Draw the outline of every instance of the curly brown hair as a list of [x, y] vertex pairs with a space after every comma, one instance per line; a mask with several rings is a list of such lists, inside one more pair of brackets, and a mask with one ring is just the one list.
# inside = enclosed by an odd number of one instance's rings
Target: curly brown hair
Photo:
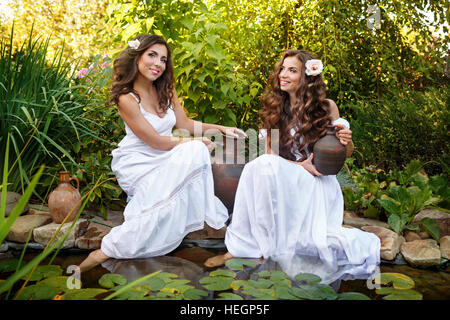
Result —
[[141, 34], [135, 37], [133, 40], [139, 40], [140, 44], [138, 48], [134, 49], [128, 46], [122, 51], [114, 61], [113, 66], [113, 73], [112, 86], [110, 92], [110, 99], [107, 104], [115, 103], [117, 106], [120, 95], [132, 92], [140, 99], [139, 95], [133, 88], [133, 84], [138, 74], [138, 60], [148, 48], [155, 44], [161, 44], [166, 46], [168, 54], [165, 71], [162, 74], [158, 79], [154, 81], [154, 84], [159, 96], [159, 105], [163, 111], [163, 113], [167, 111], [173, 96], [174, 80], [173, 66], [171, 50], [164, 38], [158, 35]]
[[[265, 92], [261, 98], [263, 108], [260, 113], [262, 128], [267, 130], [267, 139], [271, 147], [271, 129], [279, 129], [279, 134], [278, 147], [280, 156], [289, 160], [297, 161], [294, 152], [299, 152], [302, 156], [299, 161], [305, 160], [307, 153], [303, 150], [306, 144], [309, 151], [311, 152], [314, 145], [320, 138], [326, 134], [326, 127], [331, 124], [331, 119], [329, 115], [329, 102], [326, 98], [326, 86], [321, 75], [311, 76], [305, 74], [305, 63], [311, 59], [317, 59], [314, 55], [306, 51], [289, 49], [283, 52], [281, 60], [275, 65], [273, 71], [269, 77]], [[291, 110], [290, 98], [288, 93], [280, 89], [279, 74], [285, 58], [295, 56], [301, 63], [301, 76], [300, 85], [296, 93], [297, 100]], [[292, 129], [296, 130], [294, 136], [290, 133]], [[300, 137], [304, 138], [300, 142]]]

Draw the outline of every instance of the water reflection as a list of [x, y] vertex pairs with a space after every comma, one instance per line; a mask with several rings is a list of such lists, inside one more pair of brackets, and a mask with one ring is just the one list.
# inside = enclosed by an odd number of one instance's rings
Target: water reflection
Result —
[[117, 259], [110, 259], [100, 265], [111, 273], [119, 274], [123, 276], [130, 282], [138, 278], [160, 270], [164, 272], [177, 274], [179, 279], [183, 279], [190, 280], [197, 288], [199, 279], [207, 275], [205, 271], [194, 263], [188, 260], [182, 258], [170, 256], [161, 256], [142, 259], [131, 259], [127, 260]]

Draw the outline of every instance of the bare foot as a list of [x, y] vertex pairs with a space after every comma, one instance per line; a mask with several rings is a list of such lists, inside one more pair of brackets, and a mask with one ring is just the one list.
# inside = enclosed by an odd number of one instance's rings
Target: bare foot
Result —
[[105, 254], [100, 250], [102, 249], [97, 249], [89, 254], [89, 255], [79, 266], [81, 272], [87, 271], [104, 262], [110, 258], [110, 257]]
[[232, 259], [233, 257], [228, 251], [226, 254], [220, 255], [207, 259], [204, 265], [208, 267], [215, 267], [223, 265], [228, 260]]

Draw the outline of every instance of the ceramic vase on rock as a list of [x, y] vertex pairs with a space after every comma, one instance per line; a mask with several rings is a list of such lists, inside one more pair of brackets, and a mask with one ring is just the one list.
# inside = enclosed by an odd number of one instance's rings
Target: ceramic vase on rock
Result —
[[[74, 220], [80, 209], [81, 205], [78, 201], [82, 198], [79, 192], [79, 180], [75, 177], [71, 177], [69, 171], [61, 171], [59, 174], [60, 183], [57, 188], [55, 188], [49, 196], [48, 202], [49, 210], [54, 222], [59, 224], [65, 219], [68, 214], [71, 216], [64, 222], [70, 222]], [[69, 183], [74, 179], [77, 183], [77, 188], [75, 188]], [[77, 207], [74, 209], [75, 205]]]
[[346, 147], [340, 143], [339, 139], [336, 136], [336, 127], [331, 125], [327, 127], [327, 131], [326, 135], [319, 139], [315, 144], [313, 148], [313, 163], [317, 170], [321, 173], [325, 175], [336, 175], [340, 170], [343, 166], [346, 158]]

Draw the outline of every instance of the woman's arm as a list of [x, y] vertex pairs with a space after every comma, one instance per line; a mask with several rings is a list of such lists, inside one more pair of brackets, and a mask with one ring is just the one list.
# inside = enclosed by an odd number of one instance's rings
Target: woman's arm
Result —
[[[346, 157], [350, 157], [354, 150], [354, 145], [352, 139], [352, 131], [344, 126], [344, 125], [337, 124], [333, 126], [335, 126], [340, 128], [340, 129], [336, 134], [337, 137], [340, 141], [346, 148]], [[339, 112], [338, 108], [336, 104], [333, 100], [328, 99], [330, 107], [330, 116], [332, 121], [339, 119]]]
[[189, 141], [191, 139], [173, 137], [161, 136], [158, 133], [148, 121], [144, 117], [140, 111], [137, 103], [129, 94], [124, 94], [119, 97], [118, 106], [118, 111], [120, 116], [137, 137], [153, 148], [159, 150], [170, 150], [180, 143]]
[[229, 127], [224, 126], [215, 124], [205, 123], [188, 118], [180, 102], [175, 89], [174, 88], [173, 93], [172, 105], [176, 116], [176, 127], [179, 129], [183, 129], [188, 131], [191, 135], [200, 133], [202, 134], [208, 131], [218, 131], [224, 134], [230, 135], [236, 137], [247, 137], [244, 131], [237, 128]]

